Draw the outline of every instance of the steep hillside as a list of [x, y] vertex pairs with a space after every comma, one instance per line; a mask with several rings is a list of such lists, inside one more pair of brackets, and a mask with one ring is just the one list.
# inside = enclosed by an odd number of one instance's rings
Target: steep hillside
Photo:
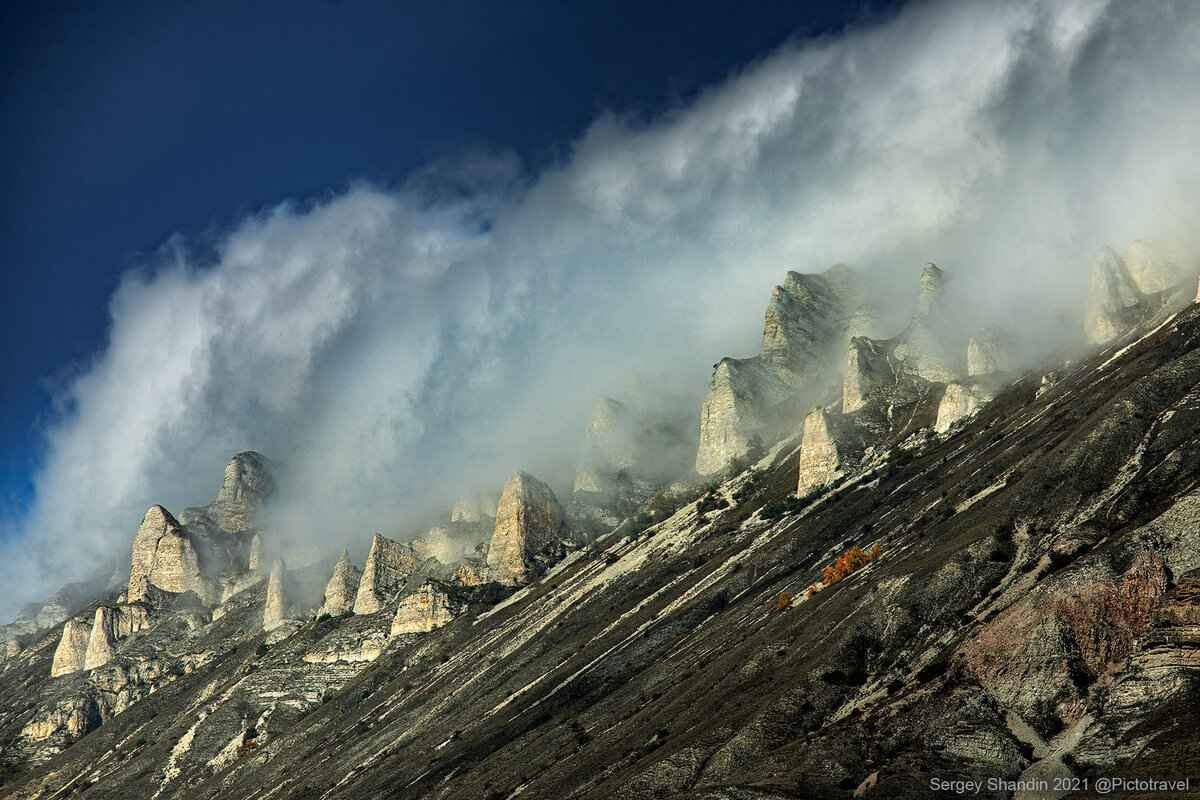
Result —
[[[845, 394], [817, 413], [830, 422], [820, 443], [806, 422], [746, 470], [659, 492], [614, 530], [588, 540], [543, 482], [524, 474], [513, 476], [499, 502], [490, 542], [452, 565], [426, 554], [428, 545], [376, 539], [361, 578], [349, 562], [339, 564], [324, 597], [334, 614], [305, 599], [336, 570], [331, 563], [266, 579], [261, 563], [251, 567], [253, 508], [235, 515], [237, 532], [215, 525], [198, 544], [222, 542], [219, 556], [184, 558], [198, 528], [161, 514], [148, 521], [159, 540], [173, 537], [129, 583], [15, 649], [0, 671], [0, 721], [5, 797], [165, 798], [729, 798], [928, 797], [931, 779], [1032, 781], [1105, 775], [1175, 779], [1200, 760], [1200, 733], [1193, 715], [1200, 692], [1200, 304], [1176, 312], [1148, 307], [1104, 352], [1011, 379], [973, 407], [935, 424], [949, 384], [968, 376], [908, 372], [900, 362], [929, 364], [914, 328], [890, 340], [854, 339], [850, 355], [872, 348], [890, 374], [847, 408]], [[806, 471], [817, 443], [841, 459], [816, 480]], [[152, 583], [156, 568], [204, 590], [173, 591]], [[82, 647], [81, 667], [50, 676], [57, 649], [64, 659]], [[838, 456], [838, 430], [856, 432], [853, 459]], [[1012, 798], [1014, 785], [979, 794]]]

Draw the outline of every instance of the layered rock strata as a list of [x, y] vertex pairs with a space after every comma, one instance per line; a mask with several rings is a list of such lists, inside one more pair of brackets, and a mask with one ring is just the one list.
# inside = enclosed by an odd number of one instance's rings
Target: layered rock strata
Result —
[[393, 620], [390, 631], [391, 636], [416, 633], [427, 633], [451, 621], [462, 609], [462, 605], [452, 598], [448, 592], [432, 583], [425, 583], [417, 591], [401, 600]]

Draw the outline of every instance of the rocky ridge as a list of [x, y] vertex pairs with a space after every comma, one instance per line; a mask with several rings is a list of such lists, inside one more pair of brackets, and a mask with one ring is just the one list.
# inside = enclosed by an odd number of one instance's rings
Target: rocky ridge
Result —
[[[850, 337], [837, 399], [811, 411], [753, 467], [704, 486], [659, 494], [591, 542], [545, 483], [519, 472], [505, 485], [486, 546], [483, 510], [452, 511], [450, 523], [469, 523], [477, 549], [455, 539], [452, 527], [407, 544], [376, 535], [360, 579], [347, 553], [334, 565], [260, 573], [270, 538], [230, 510], [223, 528], [211, 506], [178, 515], [152, 508], [136, 538], [129, 587], [96, 597], [59, 626], [23, 638], [0, 670], [0, 731], [6, 796], [169, 797], [506, 797], [740, 797], [927, 796], [929, 773], [1022, 776], [1161, 774], [1200, 753], [1200, 731], [1168, 710], [1196, 702], [1200, 504], [1196, 498], [1200, 404], [1200, 307], [1164, 303], [1098, 354], [1021, 377], [994, 332], [957, 344], [939, 327], [938, 302], [945, 276], [926, 267], [911, 326], [891, 340]], [[778, 379], [793, 331], [778, 310], [765, 359]], [[855, 544], [878, 552], [846, 574], [828, 577]], [[325, 587], [324, 602], [307, 604], [305, 584]]]
[[763, 339], [759, 355], [746, 359], [723, 358], [715, 367], [701, 413], [699, 446], [694, 469], [701, 475], [717, 474], [736, 461], [750, 456], [778, 433], [796, 404], [811, 403], [835, 373], [838, 355], [851, 337], [872, 332], [876, 315], [866, 302], [862, 284], [848, 267], [838, 264], [818, 276], [789, 272], [785, 281], [774, 289], [765, 315]]

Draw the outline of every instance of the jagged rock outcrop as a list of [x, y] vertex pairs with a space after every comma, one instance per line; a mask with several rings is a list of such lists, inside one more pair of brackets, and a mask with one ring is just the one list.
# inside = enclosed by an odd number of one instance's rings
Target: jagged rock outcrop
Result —
[[252, 450], [234, 455], [225, 469], [223, 484], [212, 506], [212, 515], [221, 528], [232, 533], [256, 528], [257, 514], [263, 502], [275, 490], [271, 462], [264, 456]]
[[863, 407], [868, 399], [887, 387], [895, 384], [897, 379], [897, 370], [889, 361], [887, 349], [883, 343], [872, 340], [867, 337], [853, 337], [849, 343], [843, 377], [843, 389], [842, 412], [846, 414], [853, 413]]
[[[845, 354], [841, 404], [814, 411], [804, 419], [797, 490], [800, 496], [827, 485], [860, 462], [869, 448], [885, 449], [920, 428], [943, 423], [948, 427], [951, 420], [984, 402], [989, 381], [965, 379], [968, 346], [956, 349], [952, 327], [945, 317], [945, 273], [933, 264], [926, 264], [920, 279], [916, 309], [908, 326], [899, 335], [883, 341], [859, 335], [850, 339]], [[982, 369], [1004, 358], [998, 342], [980, 338], [973, 349], [977, 367]], [[945, 380], [955, 387], [947, 400]]]
[[112, 657], [120, 640], [126, 638], [148, 626], [150, 622], [150, 616], [145, 605], [138, 603], [120, 605], [115, 607], [102, 606], [97, 609], [88, 642], [83, 668], [89, 670], [106, 664]]
[[199, 556], [191, 538], [175, 518], [163, 506], [155, 505], [146, 514], [135, 537], [128, 597], [130, 603], [144, 599], [145, 586], [149, 584], [169, 592], [178, 593], [193, 591], [204, 601], [211, 597], [213, 587], [202, 576]]
[[353, 606], [353, 614], [370, 614], [376, 612], [393, 599], [394, 595], [419, 568], [422, 560], [411, 545], [399, 543], [375, 533], [364, 568]]
[[819, 276], [789, 272], [784, 283], [774, 289], [765, 317], [763, 341], [759, 355], [748, 359], [724, 358], [715, 368], [701, 414], [700, 440], [695, 463], [695, 470], [704, 476], [722, 471], [734, 460], [750, 454], [765, 436], [773, 437], [786, 419], [791, 406], [812, 403], [832, 375], [846, 343], [853, 336], [871, 332], [875, 317], [865, 302], [863, 288], [851, 270], [838, 264]]
[[59, 643], [54, 653], [50, 674], [55, 677], [68, 674], [82, 670], [84, 666], [90, 637], [93, 626], [83, 619], [68, 619], [64, 625]]
[[324, 599], [319, 614], [324, 615], [339, 616], [352, 611], [361, 580], [362, 573], [351, 561], [347, 550], [343, 550], [325, 590]]
[[939, 433], [943, 433], [950, 429], [954, 423], [972, 414], [990, 398], [978, 390], [975, 384], [963, 382], [953, 382], [947, 385], [938, 408], [933, 430]]
[[524, 583], [543, 570], [546, 565], [557, 559], [557, 552], [547, 552], [558, 548], [567, 533], [565, 518], [557, 499], [548, 485], [525, 473], [517, 472], [506, 483], [497, 508], [495, 530], [488, 550], [487, 563], [493, 579], [503, 583]]
[[1091, 282], [1084, 326], [1085, 334], [1091, 344], [1105, 344], [1117, 338], [1131, 329], [1148, 314], [1149, 308], [1145, 296], [1139, 291], [1122, 258], [1109, 247], [1102, 247], [1098, 253], [1092, 268]]
[[446, 591], [433, 583], [425, 583], [416, 592], [402, 599], [393, 619], [390, 631], [390, 636], [415, 633], [427, 633], [452, 621], [455, 616], [462, 611], [463, 606]]
[[263, 629], [269, 632], [283, 625], [287, 620], [288, 601], [285, 588], [286, 574], [286, 565], [282, 559], [278, 559], [273, 562], [269, 577], [263, 616]]
[[633, 467], [636, 462], [636, 429], [624, 404], [612, 398], [599, 396], [594, 406], [584, 431], [580, 462], [575, 475], [574, 491], [585, 491], [602, 493], [610, 491], [609, 475], [615, 472]]
[[946, 293], [947, 279], [946, 273], [931, 262], [924, 266], [919, 282], [917, 305], [908, 328], [892, 341], [891, 356], [900, 363], [905, 371], [931, 382], [950, 382], [963, 376], [966, 370], [963, 349], [956, 339], [948, 314]]
[[1133, 241], [1124, 254], [1123, 260], [1129, 275], [1137, 289], [1142, 295], [1152, 295], [1172, 290], [1182, 281], [1187, 279], [1190, 274], [1177, 254], [1172, 253], [1157, 243], [1141, 239]]

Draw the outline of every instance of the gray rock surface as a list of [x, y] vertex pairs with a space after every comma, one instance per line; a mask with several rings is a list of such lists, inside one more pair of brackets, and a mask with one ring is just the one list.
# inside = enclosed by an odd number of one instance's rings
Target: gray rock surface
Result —
[[[989, 403], [939, 437], [929, 430], [942, 385], [903, 369], [862, 393], [863, 405], [847, 414], [829, 405], [818, 419], [831, 443], [863, 442], [862, 455], [839, 460], [824, 492], [790, 500], [805, 444], [782, 444], [756, 468], [682, 495], [567, 555], [538, 550], [531, 559], [542, 580], [519, 587], [448, 581], [454, 566], [422, 561], [383, 590], [384, 613], [319, 618], [298, 590], [290, 624], [269, 635], [260, 630], [269, 587], [259, 583], [227, 599], [219, 618], [187, 593], [166, 592], [141, 575], [137, 588], [154, 623], [124, 637], [115, 629], [106, 663], [53, 676], [56, 650], [73, 663], [99, 609], [121, 609], [115, 592], [97, 594], [64, 624], [22, 638], [0, 667], [0, 789], [5, 798], [87, 797], [93, 800], [271, 798], [579, 797], [636, 799], [660, 797], [783, 800], [800, 797], [928, 798], [930, 775], [1179, 777], [1180, 765], [1200, 763], [1200, 731], [1190, 710], [1200, 703], [1200, 438], [1200, 306], [1192, 304], [1164, 325], [1138, 329], [1138, 345], [1049, 366], [1000, 388]], [[826, 583], [826, 568], [878, 543], [876, 557]], [[309, 570], [324, 585], [332, 564]], [[473, 556], [457, 571], [484, 568]], [[377, 541], [378, 565], [392, 549]]]
[[213, 587], [201, 573], [200, 558], [191, 538], [175, 518], [163, 506], [155, 505], [146, 514], [135, 537], [128, 597], [130, 602], [142, 600], [148, 584], [172, 593], [194, 592], [202, 600], [212, 599]]

